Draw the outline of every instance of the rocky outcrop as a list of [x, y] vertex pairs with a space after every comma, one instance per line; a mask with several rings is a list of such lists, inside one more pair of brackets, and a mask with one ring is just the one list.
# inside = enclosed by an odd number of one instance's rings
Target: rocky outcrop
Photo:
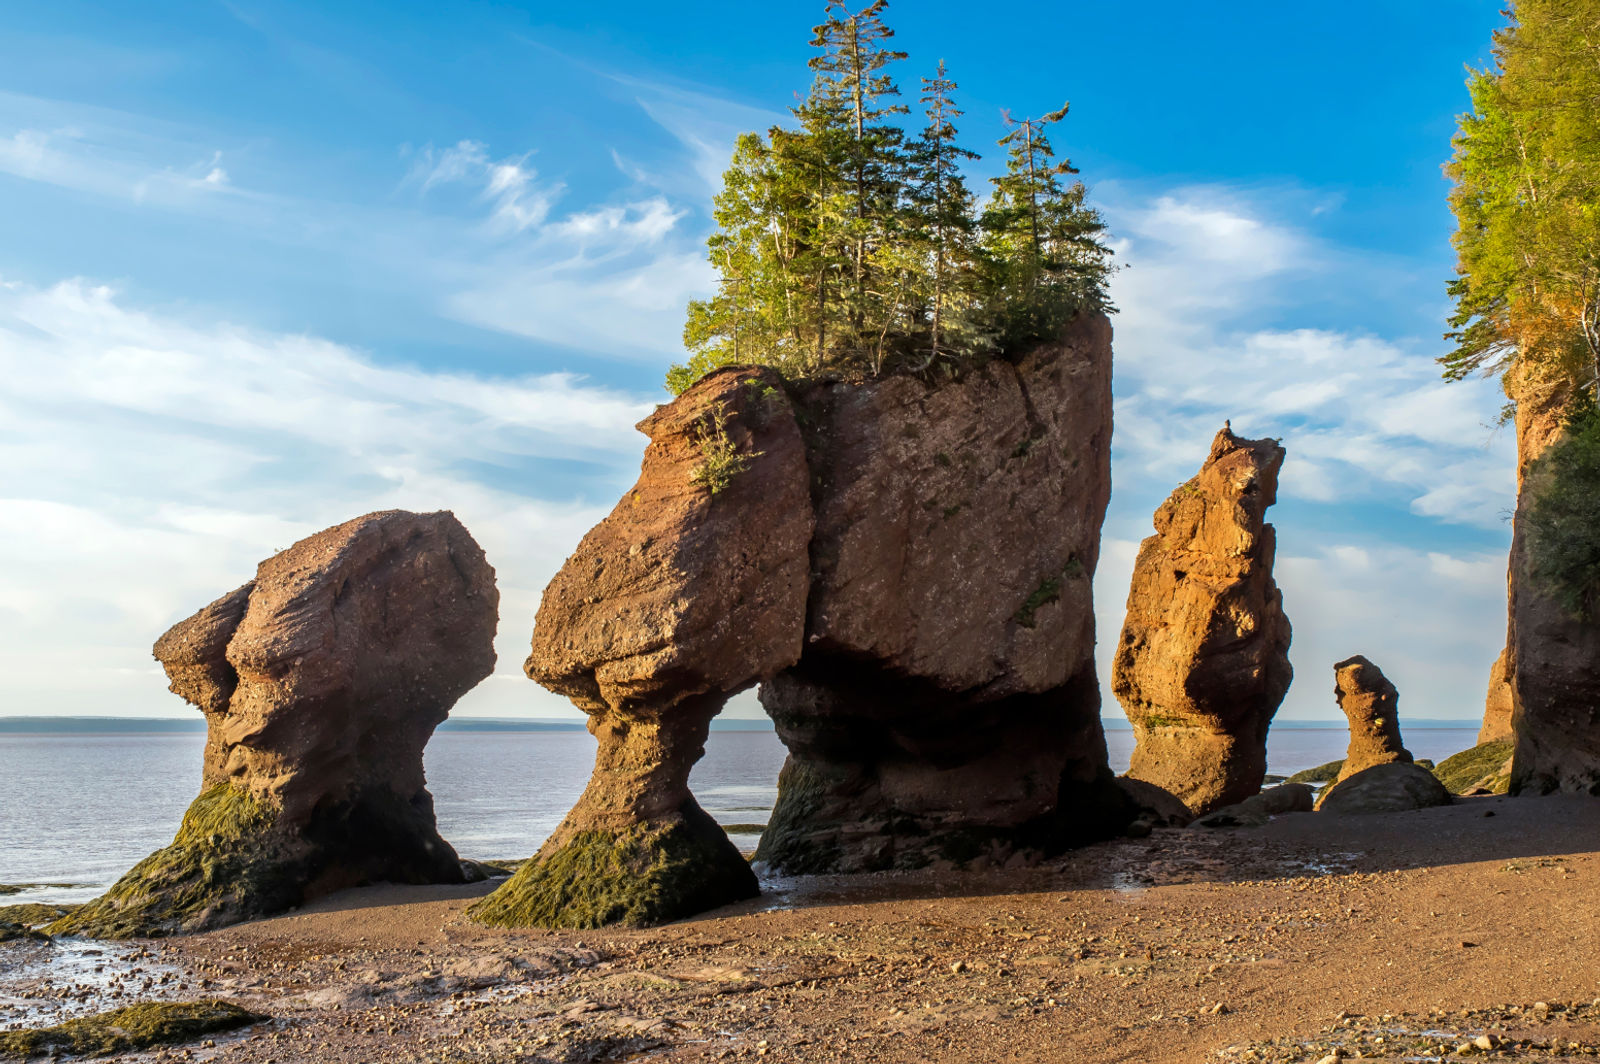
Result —
[[1513, 744], [1509, 739], [1483, 743], [1445, 759], [1433, 769], [1434, 774], [1452, 793], [1460, 795], [1505, 794], [1509, 789], [1512, 766]]
[[586, 714], [599, 744], [594, 775], [581, 799], [532, 861], [471, 911], [474, 918], [489, 924], [587, 927], [616, 922], [647, 924], [672, 919], [757, 894], [756, 877], [722, 830], [696, 803], [687, 786], [690, 769], [702, 753], [710, 722], [729, 696], [795, 663], [801, 657], [813, 521], [806, 456], [794, 412], [775, 372], [742, 366], [712, 373], [638, 426], [649, 438], [639, 479], [608, 517], [591, 531], [544, 592], [526, 668], [529, 677], [573, 700]]
[[1117, 780], [1118, 785], [1137, 808], [1136, 822], [1142, 821], [1150, 827], [1185, 827], [1193, 821], [1193, 815], [1182, 801], [1162, 788], [1150, 783], [1121, 775]]
[[1513, 738], [1512, 720], [1514, 703], [1513, 676], [1510, 660], [1510, 652], [1507, 648], [1498, 656], [1491, 669], [1485, 704], [1485, 710], [1478, 738], [1478, 743], [1509, 741]]
[[1176, 490], [1154, 514], [1156, 533], [1142, 542], [1135, 565], [1125, 621], [1113, 663], [1112, 686], [1136, 732], [1136, 745], [1128, 775], [1157, 784], [1181, 798], [1197, 815], [1240, 801], [1258, 792], [1265, 776], [1267, 728], [1293, 677], [1287, 655], [1291, 632], [1273, 576], [1275, 533], [1263, 516], [1275, 499], [1278, 475], [1285, 452], [1274, 439], [1243, 440], [1224, 426], [1198, 474]]
[[768, 370], [734, 366], [712, 373], [639, 426], [651, 437], [638, 484], [582, 544], [547, 590], [535, 626], [528, 675], [583, 707], [601, 747], [588, 791], [536, 857], [471, 913], [488, 924], [560, 926], [661, 922], [755, 893], [755, 877], [721, 830], [696, 805], [687, 784], [712, 718], [730, 694], [756, 683], [790, 753], [757, 859], [784, 872], [823, 872], [1028, 859], [1121, 831], [1139, 811], [1110, 774], [1098, 713], [1090, 587], [1109, 488], [1110, 324], [1102, 315], [1083, 315], [1056, 341], [936, 384], [901, 375], [862, 383], [827, 380], [788, 385]]
[[1193, 826], [1209, 828], [1255, 827], [1264, 825], [1274, 816], [1298, 812], [1311, 812], [1315, 806], [1311, 787], [1307, 784], [1290, 782], [1268, 788], [1240, 802], [1221, 807], [1195, 820]]
[[1340, 782], [1373, 765], [1401, 762], [1410, 763], [1414, 759], [1403, 745], [1397, 715], [1398, 691], [1378, 667], [1363, 656], [1357, 655], [1335, 664], [1337, 703], [1347, 718], [1350, 736], [1347, 754], [1334, 783]]
[[1429, 771], [1417, 765], [1403, 762], [1392, 762], [1372, 766], [1342, 780], [1323, 792], [1318, 801], [1317, 810], [1322, 813], [1353, 815], [1400, 812], [1450, 804], [1454, 800], [1448, 789]]
[[775, 807], [756, 859], [785, 872], [835, 872], [1026, 860], [1120, 830], [1134, 813], [1107, 767], [1093, 657], [1092, 581], [1109, 489], [1111, 331], [1103, 315], [1084, 315], [1059, 338], [1014, 361], [995, 360], [956, 381], [933, 385], [908, 377], [815, 387], [803, 395], [817, 523], [811, 547], [812, 579], [804, 654], [798, 663], [762, 686], [761, 699], [789, 750]]
[[142, 861], [99, 899], [55, 924], [52, 930], [113, 938], [201, 930], [289, 908], [322, 893], [370, 881], [461, 882], [461, 866], [453, 849], [438, 835], [423, 772], [422, 748], [457, 699], [492, 671], [498, 599], [493, 572], [477, 544], [452, 514], [391, 511], [364, 516], [314, 535], [260, 563], [255, 579], [173, 627], [154, 646], [174, 691], [204, 712], [208, 726], [202, 793], [191, 806], [172, 845]]
[[1507, 374], [1506, 391], [1515, 402], [1518, 451], [1518, 495], [1508, 572], [1509, 612], [1507, 657], [1513, 692], [1512, 730], [1515, 748], [1510, 785], [1512, 793], [1546, 793], [1558, 791], [1600, 795], [1600, 624], [1573, 616], [1555, 595], [1529, 576], [1537, 547], [1526, 532], [1526, 515], [1552, 472], [1538, 460], [1565, 434], [1567, 422], [1580, 400], [1566, 385], [1535, 377], [1533, 367], [1518, 366]]

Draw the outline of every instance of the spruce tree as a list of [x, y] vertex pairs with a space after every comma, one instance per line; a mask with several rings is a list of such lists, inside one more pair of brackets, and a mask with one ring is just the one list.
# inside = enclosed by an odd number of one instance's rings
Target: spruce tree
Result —
[[979, 296], [975, 240], [974, 199], [960, 171], [961, 162], [979, 159], [978, 154], [957, 145], [954, 121], [964, 113], [953, 104], [952, 94], [958, 85], [949, 77], [942, 59], [934, 77], [921, 79], [927, 124], [910, 151], [910, 181], [907, 188], [908, 212], [916, 227], [916, 242], [924, 260], [919, 276], [926, 327], [925, 342], [919, 335], [917, 369], [927, 369], [946, 359], [957, 361], [974, 352], [982, 341], [972, 310]]
[[996, 187], [982, 219], [983, 243], [989, 276], [988, 299], [1003, 344], [1012, 345], [1048, 335], [1081, 308], [1109, 309], [1104, 293], [1111, 269], [1110, 251], [1099, 238], [1106, 228], [1098, 213], [1085, 204], [1086, 190], [1080, 181], [1063, 185], [1061, 177], [1079, 173], [1067, 159], [1056, 160], [1047, 129], [1065, 118], [1069, 105], [1040, 117], [1017, 120], [1004, 113], [1009, 132], [997, 142], [1008, 149], [1007, 173], [991, 180]]

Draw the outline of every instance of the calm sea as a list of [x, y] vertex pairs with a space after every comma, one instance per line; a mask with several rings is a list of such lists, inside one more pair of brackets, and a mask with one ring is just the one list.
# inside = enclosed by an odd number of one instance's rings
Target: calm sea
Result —
[[[0, 728], [0, 883], [64, 883], [74, 887], [50, 887], [0, 899], [78, 901], [94, 896], [142, 857], [170, 841], [184, 809], [197, 792], [204, 734], [194, 731], [114, 733], [90, 731], [22, 732]], [[465, 858], [510, 858], [531, 855], [583, 790], [592, 766], [594, 740], [582, 729], [550, 730], [440, 730], [426, 750], [426, 769], [442, 833]], [[712, 732], [705, 756], [692, 773], [692, 787], [700, 803], [724, 825], [763, 825], [774, 801], [785, 748], [770, 730]], [[1285, 776], [1343, 756], [1348, 737], [1344, 726], [1282, 721], [1271, 730], [1268, 771]], [[1476, 726], [1408, 726], [1406, 744], [1416, 756], [1437, 760], [1475, 744]], [[1126, 769], [1133, 745], [1132, 732], [1108, 722], [1110, 764], [1119, 772]], [[755, 833], [735, 831], [732, 839], [745, 850], [755, 847]]]

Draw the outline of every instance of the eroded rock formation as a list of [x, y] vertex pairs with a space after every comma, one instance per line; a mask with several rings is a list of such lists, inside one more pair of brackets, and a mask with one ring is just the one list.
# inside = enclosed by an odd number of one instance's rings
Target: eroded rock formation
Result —
[[1273, 439], [1242, 440], [1224, 426], [1198, 474], [1173, 492], [1153, 516], [1156, 532], [1141, 543], [1129, 593], [1127, 615], [1113, 664], [1113, 689], [1133, 725], [1137, 743], [1128, 775], [1159, 785], [1181, 798], [1197, 815], [1244, 800], [1259, 791], [1265, 774], [1267, 729], [1293, 677], [1287, 655], [1291, 632], [1273, 576], [1275, 533], [1263, 516], [1275, 499], [1278, 474], [1286, 452]]
[[1508, 648], [1498, 656], [1491, 669], [1485, 703], [1485, 711], [1478, 738], [1478, 743], [1510, 741], [1513, 737], [1512, 719], [1514, 702], [1510, 653]]
[[1347, 755], [1336, 779], [1336, 783], [1374, 765], [1400, 762], [1409, 764], [1414, 759], [1403, 745], [1397, 715], [1398, 691], [1378, 667], [1363, 656], [1357, 655], [1335, 664], [1337, 703], [1347, 718], [1350, 734]]
[[861, 386], [823, 384], [803, 397], [817, 516], [805, 652], [799, 663], [762, 686], [761, 699], [790, 752], [757, 860], [787, 872], [833, 872], [1029, 858], [1119, 830], [1133, 813], [1107, 768], [1094, 666], [1091, 586], [1109, 488], [1111, 333], [1105, 317], [1085, 314], [1056, 342], [1039, 346], [1015, 362], [996, 360], [956, 382], [935, 386], [901, 376]]
[[615, 922], [646, 924], [675, 918], [757, 894], [756, 877], [723, 831], [696, 803], [687, 786], [690, 769], [702, 753], [710, 722], [729, 696], [795, 663], [801, 656], [813, 518], [804, 445], [781, 380], [770, 370], [742, 367], [716, 371], [639, 424], [650, 439], [637, 483], [604, 521], [591, 530], [543, 594], [526, 669], [529, 676], [583, 708], [599, 744], [594, 775], [583, 796], [535, 858], [473, 910], [474, 919], [493, 924], [586, 927]]
[[173, 627], [154, 646], [174, 691], [203, 711], [208, 727], [202, 793], [192, 804], [172, 845], [142, 861], [98, 900], [57, 923], [53, 930], [107, 937], [165, 934], [213, 927], [290, 908], [322, 893], [370, 881], [461, 882], [461, 864], [438, 833], [423, 773], [422, 748], [455, 701], [493, 670], [498, 596], [485, 554], [451, 513], [373, 513], [313, 535], [259, 564], [255, 579]]
[[[687, 779], [713, 717], [730, 694], [756, 683], [790, 753], [758, 858], [783, 871], [836, 871], [1029, 858], [1119, 831], [1138, 812], [1107, 769], [1092, 656], [1094, 637], [1090, 586], [1109, 489], [1110, 323], [1092, 314], [1016, 361], [998, 360], [942, 385], [899, 376], [866, 383], [817, 382], [792, 391], [770, 371], [738, 366], [713, 373], [640, 425], [651, 438], [638, 485], [583, 542], [546, 592], [536, 623], [528, 675], [583, 707], [602, 746], [590, 788], [537, 858], [472, 912], [489, 923], [569, 926], [666, 920], [755, 893], [751, 870], [689, 794]], [[715, 454], [725, 475], [713, 482], [705, 472]], [[717, 416], [726, 437], [708, 448]]]
[[1600, 795], [1600, 624], [1570, 614], [1557, 597], [1528, 575], [1536, 546], [1526, 532], [1526, 514], [1551, 473], [1537, 461], [1561, 436], [1578, 399], [1568, 388], [1532, 377], [1530, 369], [1514, 369], [1507, 377], [1507, 393], [1517, 402], [1518, 496], [1508, 574], [1509, 610], [1507, 658], [1514, 698], [1512, 727], [1515, 750], [1510, 784], [1511, 792], [1544, 793], [1560, 791]]

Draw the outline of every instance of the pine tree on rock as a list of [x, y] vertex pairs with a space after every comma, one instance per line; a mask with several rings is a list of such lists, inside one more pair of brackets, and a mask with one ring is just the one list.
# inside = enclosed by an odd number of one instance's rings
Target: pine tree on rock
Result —
[[997, 142], [1009, 150], [1005, 175], [991, 179], [996, 188], [982, 219], [984, 249], [989, 261], [990, 287], [989, 297], [1002, 329], [1001, 343], [1012, 344], [1047, 335], [1081, 307], [1109, 309], [1103, 292], [1111, 270], [1110, 251], [1099, 238], [1106, 228], [1098, 213], [1085, 204], [1086, 189], [1078, 180], [1064, 186], [1060, 178], [1079, 173], [1067, 159], [1056, 160], [1047, 129], [1067, 117], [1068, 104], [1042, 117], [1019, 120], [1004, 116], [1009, 132]]
[[957, 145], [954, 120], [963, 114], [951, 99], [957, 84], [949, 77], [942, 59], [933, 78], [922, 78], [927, 124], [909, 152], [908, 214], [915, 225], [915, 244], [921, 257], [920, 311], [926, 323], [926, 337], [918, 336], [919, 370], [926, 370], [946, 360], [958, 362], [982, 347], [983, 332], [973, 313], [980, 297], [973, 198], [960, 171], [961, 162], [979, 159], [978, 154]]

